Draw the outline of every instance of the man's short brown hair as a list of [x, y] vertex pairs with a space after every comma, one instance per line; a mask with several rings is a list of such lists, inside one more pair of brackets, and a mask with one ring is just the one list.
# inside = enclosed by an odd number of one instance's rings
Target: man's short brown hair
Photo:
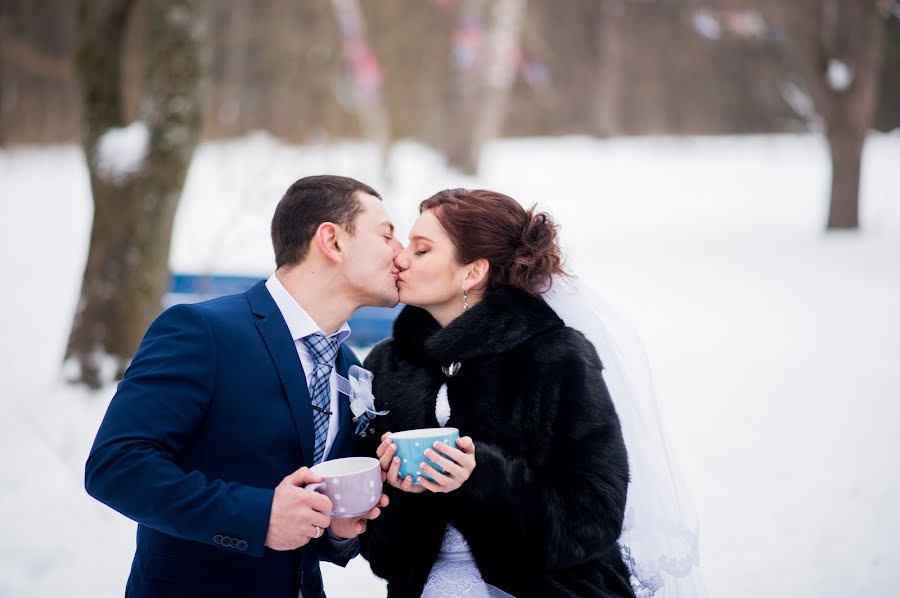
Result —
[[330, 222], [340, 226], [353, 235], [355, 231], [355, 221], [363, 207], [357, 196], [358, 191], [381, 199], [381, 195], [371, 187], [353, 178], [329, 175], [303, 177], [291, 185], [276, 207], [271, 226], [271, 234], [277, 268], [296, 265], [304, 260], [308, 252], [310, 243], [319, 227], [323, 222]]

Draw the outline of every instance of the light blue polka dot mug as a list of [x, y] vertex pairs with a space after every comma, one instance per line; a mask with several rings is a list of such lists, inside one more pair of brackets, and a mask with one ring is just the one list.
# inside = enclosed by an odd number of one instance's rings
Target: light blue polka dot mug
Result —
[[459, 430], [455, 428], [432, 428], [408, 430], [389, 434], [389, 438], [396, 445], [397, 449], [395, 456], [400, 458], [399, 476], [402, 481], [407, 475], [412, 476], [412, 480], [415, 485], [419, 476], [432, 480], [420, 468], [421, 463], [426, 462], [440, 472], [444, 472], [443, 468], [425, 457], [425, 450], [433, 447], [434, 442], [441, 442], [453, 448], [458, 448], [456, 441], [459, 437]]

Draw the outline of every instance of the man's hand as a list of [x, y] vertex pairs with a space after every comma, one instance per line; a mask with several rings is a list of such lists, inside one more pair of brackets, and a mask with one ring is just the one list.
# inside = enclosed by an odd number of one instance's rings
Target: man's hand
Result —
[[341, 539], [349, 539], [354, 538], [365, 532], [368, 520], [372, 520], [376, 518], [380, 515], [381, 509], [387, 506], [389, 502], [387, 494], [382, 494], [378, 505], [372, 509], [366, 514], [358, 518], [338, 519], [333, 519], [330, 527], [332, 532]]
[[275, 489], [265, 546], [278, 551], [292, 550], [304, 546], [312, 539], [320, 537], [325, 529], [331, 525], [331, 517], [325, 514], [332, 510], [332, 502], [327, 496], [300, 487], [306, 484], [318, 482], [322, 480], [306, 467], [302, 467], [283, 479]]

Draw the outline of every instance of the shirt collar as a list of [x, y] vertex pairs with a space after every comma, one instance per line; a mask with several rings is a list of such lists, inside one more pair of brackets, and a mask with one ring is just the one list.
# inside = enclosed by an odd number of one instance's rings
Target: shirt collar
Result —
[[[317, 332], [324, 334], [321, 328], [290, 294], [277, 277], [274, 272], [266, 282], [266, 287], [282, 314], [292, 336], [295, 341]], [[339, 343], [343, 342], [350, 336], [351, 330], [347, 322], [344, 322], [337, 332], [329, 336], [336, 337]]]

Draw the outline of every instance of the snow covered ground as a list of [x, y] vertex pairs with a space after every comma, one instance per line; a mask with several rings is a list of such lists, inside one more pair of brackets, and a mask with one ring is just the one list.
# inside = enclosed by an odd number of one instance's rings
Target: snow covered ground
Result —
[[[273, 207], [287, 186], [300, 175], [325, 172], [352, 175], [379, 187], [404, 237], [416, 215], [416, 203], [443, 187], [480, 185], [506, 192], [525, 204], [540, 203], [559, 219], [570, 266], [631, 318], [645, 340], [655, 375], [660, 407], [701, 518], [701, 563], [712, 598], [895, 596], [900, 592], [900, 434], [900, 170], [900, 134], [871, 136], [864, 163], [862, 233], [823, 234], [829, 173], [825, 145], [815, 136], [626, 139], [601, 141], [578, 137], [500, 141], [488, 146], [482, 174], [474, 180], [446, 171], [440, 159], [420, 145], [400, 144], [390, 157], [390, 181], [381, 179], [370, 147], [359, 143], [288, 148], [263, 135], [201, 147], [192, 165], [176, 226], [171, 267], [177, 271], [266, 274], [273, 268], [267, 230]], [[132, 555], [134, 524], [87, 497], [82, 488], [83, 461], [113, 388], [92, 394], [60, 384], [59, 365], [75, 306], [88, 241], [91, 207], [85, 162], [77, 147], [53, 147], [0, 150], [0, 306], [4, 315], [0, 338], [0, 597], [120, 597]], [[326, 587], [332, 596], [384, 596], [383, 585], [358, 558], [347, 571], [326, 568]]]

